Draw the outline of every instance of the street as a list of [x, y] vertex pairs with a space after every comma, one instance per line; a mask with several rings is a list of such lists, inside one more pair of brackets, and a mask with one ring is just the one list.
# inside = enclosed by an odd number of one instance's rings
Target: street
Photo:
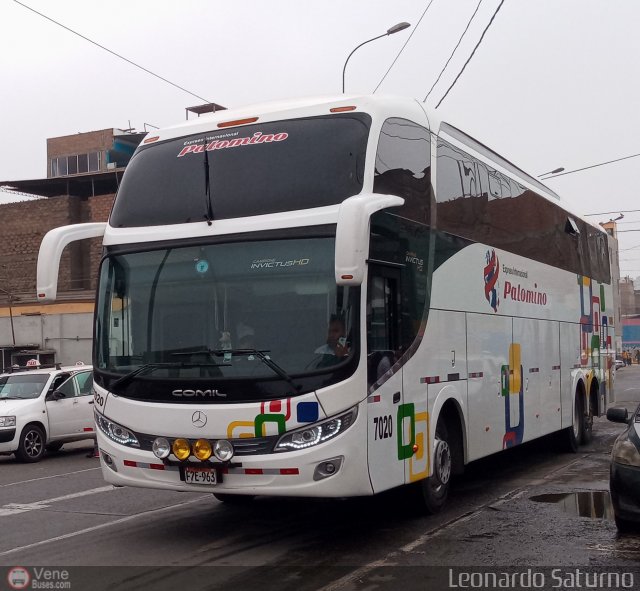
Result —
[[[595, 420], [593, 442], [575, 454], [556, 452], [554, 438], [543, 439], [471, 464], [456, 482], [446, 510], [435, 516], [412, 514], [397, 491], [370, 498], [331, 501], [263, 498], [241, 506], [224, 505], [207, 493], [180, 493], [113, 487], [104, 483], [96, 459], [86, 457], [92, 441], [70, 444], [36, 464], [19, 464], [10, 456], [0, 458], [0, 563], [6, 567], [70, 567], [72, 587], [78, 589], [93, 577], [91, 588], [145, 589], [176, 588], [188, 582], [190, 588], [221, 588], [232, 583], [235, 589], [266, 588], [327, 589], [382, 588], [422, 588], [428, 567], [596, 567], [619, 571], [636, 568], [640, 559], [640, 536], [617, 534], [608, 497], [609, 454], [613, 440], [624, 427], [601, 418]], [[640, 397], [640, 366], [630, 366], [617, 372], [615, 405], [634, 409]], [[82, 566], [120, 567], [96, 569], [73, 569]]]

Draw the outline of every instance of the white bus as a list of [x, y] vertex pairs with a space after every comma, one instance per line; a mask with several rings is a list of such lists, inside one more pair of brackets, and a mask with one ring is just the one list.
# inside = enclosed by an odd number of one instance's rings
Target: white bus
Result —
[[446, 499], [452, 477], [474, 460], [554, 432], [572, 449], [590, 438], [594, 416], [603, 413], [613, 380], [605, 351], [613, 346], [612, 297], [606, 234], [570, 212], [552, 191], [455, 127], [439, 120], [416, 100], [373, 96], [341, 96], [226, 110], [147, 135], [128, 165], [107, 224], [83, 224], [52, 230], [43, 241], [38, 262], [38, 297], [42, 302], [55, 300], [60, 256], [66, 244], [82, 238], [104, 236], [96, 302], [93, 364], [97, 431], [104, 477], [112, 484], [187, 491], [209, 490], [220, 500], [231, 502], [258, 495], [337, 497], [370, 495], [405, 484], [428, 512], [439, 511]]

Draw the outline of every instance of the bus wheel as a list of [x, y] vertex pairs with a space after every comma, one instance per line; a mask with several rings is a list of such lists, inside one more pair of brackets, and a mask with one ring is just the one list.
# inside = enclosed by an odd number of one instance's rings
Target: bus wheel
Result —
[[577, 391], [574, 401], [574, 414], [571, 426], [563, 430], [559, 433], [560, 437], [562, 451], [566, 451], [572, 453], [576, 453], [578, 450], [578, 446], [583, 438], [584, 418], [583, 405], [581, 393]]
[[452, 455], [449, 435], [446, 423], [443, 417], [440, 417], [437, 424], [436, 431], [434, 458], [434, 467], [432, 476], [420, 482], [422, 500], [425, 508], [428, 513], [433, 514], [439, 512], [443, 507], [447, 499], [453, 467]]
[[43, 455], [45, 450], [45, 438], [43, 430], [38, 425], [27, 425], [24, 429], [20, 437], [19, 447], [15, 452], [17, 459], [22, 462], [31, 463], [39, 461]]
[[239, 495], [224, 493], [213, 493], [213, 496], [219, 501], [227, 504], [238, 505], [247, 504], [253, 501], [254, 496], [250, 495]]
[[593, 422], [594, 418], [593, 411], [591, 403], [591, 398], [587, 402], [587, 407], [586, 412], [584, 408], [581, 417], [582, 430], [582, 434], [580, 442], [582, 444], [587, 444], [591, 442], [593, 437]]

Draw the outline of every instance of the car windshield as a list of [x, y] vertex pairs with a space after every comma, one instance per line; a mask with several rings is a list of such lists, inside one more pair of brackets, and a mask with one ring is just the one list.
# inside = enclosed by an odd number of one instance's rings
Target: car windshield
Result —
[[45, 374], [13, 374], [11, 375], [0, 376], [0, 400], [5, 399], [35, 399], [40, 395], [47, 381], [49, 376]]
[[115, 376], [114, 386], [127, 386], [142, 379], [183, 378], [206, 381], [208, 387], [220, 380], [243, 379], [247, 381], [274, 380], [297, 386], [296, 376], [327, 373], [335, 366], [343, 366], [355, 356], [356, 290], [336, 286], [334, 275], [335, 239], [327, 237], [201, 245], [109, 256], [102, 263], [96, 329], [97, 347], [95, 369]]

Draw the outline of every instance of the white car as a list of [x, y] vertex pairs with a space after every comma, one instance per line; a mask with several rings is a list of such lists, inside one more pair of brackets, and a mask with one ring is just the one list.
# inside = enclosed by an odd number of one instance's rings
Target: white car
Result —
[[95, 438], [92, 387], [92, 366], [77, 365], [72, 367], [39, 368], [0, 374], [0, 454], [14, 453], [17, 458], [24, 462], [38, 462], [46, 450], [57, 451], [67, 442]]

